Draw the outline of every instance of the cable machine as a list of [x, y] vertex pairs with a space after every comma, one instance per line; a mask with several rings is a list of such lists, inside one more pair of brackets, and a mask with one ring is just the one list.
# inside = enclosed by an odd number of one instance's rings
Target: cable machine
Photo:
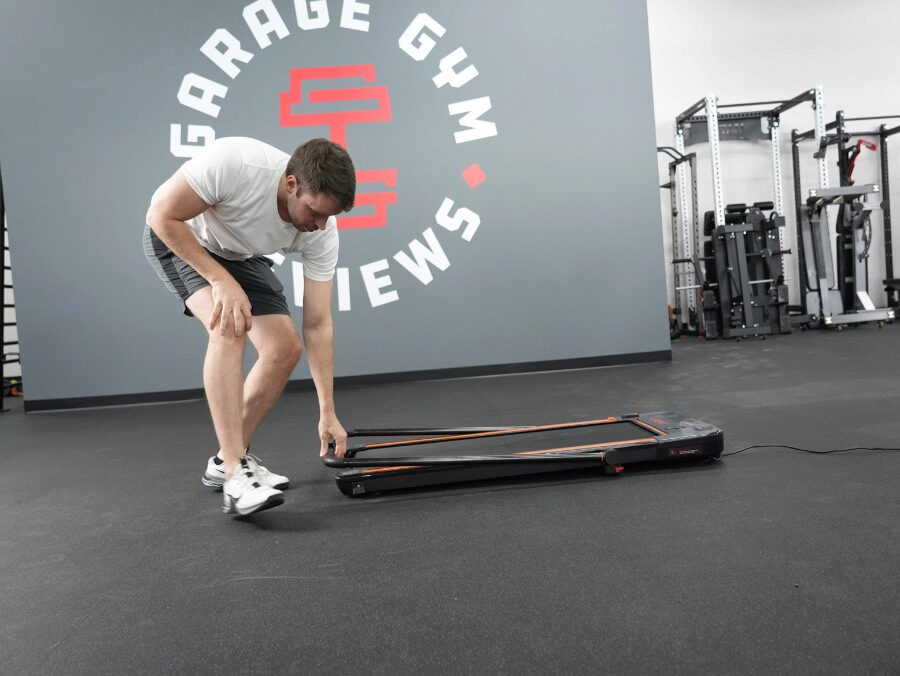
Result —
[[[847, 123], [881, 118], [876, 117], [846, 118], [843, 111], [838, 111], [834, 121], [825, 126], [817, 118], [817, 128], [804, 132], [792, 131], [792, 148], [799, 251], [798, 267], [804, 288], [802, 310], [806, 326], [810, 328], [834, 327], [839, 330], [848, 324], [875, 322], [880, 326], [895, 319], [900, 280], [893, 278], [892, 244], [887, 147], [887, 138], [900, 130], [900, 126], [889, 129], [883, 123], [878, 131], [848, 132]], [[821, 165], [825, 164], [828, 146], [837, 147], [840, 187], [828, 188], [827, 175], [820, 177], [819, 188], [810, 189], [804, 201], [801, 190], [800, 143], [813, 138], [817, 141], [814, 156]], [[881, 207], [884, 216], [885, 282], [889, 307], [877, 308], [868, 293], [868, 265], [872, 237], [871, 212]], [[855, 185], [852, 176], [857, 159], [863, 149], [878, 150], [876, 145], [867, 141], [865, 137], [878, 138], [880, 143], [881, 184]], [[834, 248], [832, 252], [827, 209], [830, 205], [838, 207], [835, 221]]]

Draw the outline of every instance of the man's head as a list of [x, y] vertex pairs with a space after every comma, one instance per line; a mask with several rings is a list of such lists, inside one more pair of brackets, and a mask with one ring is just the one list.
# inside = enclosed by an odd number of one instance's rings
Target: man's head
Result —
[[328, 217], [350, 209], [354, 206], [356, 183], [355, 171], [351, 158], [344, 148], [325, 139], [320, 138], [308, 141], [297, 148], [288, 162], [284, 180], [286, 201], [284, 205], [290, 220], [299, 230], [309, 231], [324, 228]]

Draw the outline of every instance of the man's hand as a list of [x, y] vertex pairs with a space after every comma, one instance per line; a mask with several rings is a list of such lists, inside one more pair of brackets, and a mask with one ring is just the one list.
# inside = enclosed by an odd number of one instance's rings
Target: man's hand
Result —
[[333, 413], [322, 413], [320, 418], [318, 430], [321, 442], [320, 457], [325, 456], [331, 441], [335, 441], [335, 456], [339, 458], [343, 458], [346, 452], [347, 433]]
[[251, 329], [252, 322], [251, 307], [248, 297], [238, 283], [233, 278], [229, 277], [211, 284], [214, 306], [210, 322], [210, 331], [214, 330], [218, 324], [221, 335], [226, 335], [232, 330], [238, 338]]

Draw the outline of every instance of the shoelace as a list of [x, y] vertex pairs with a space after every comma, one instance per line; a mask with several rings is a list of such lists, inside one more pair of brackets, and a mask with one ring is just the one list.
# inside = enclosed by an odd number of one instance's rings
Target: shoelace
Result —
[[242, 463], [240, 471], [235, 473], [231, 480], [238, 483], [238, 487], [242, 491], [247, 488], [249, 484], [255, 487], [261, 487], [252, 469], [247, 465]]
[[245, 457], [252, 461], [255, 465], [255, 470], [261, 474], [269, 472], [265, 467], [261, 465], [260, 459], [255, 455], [248, 452]]

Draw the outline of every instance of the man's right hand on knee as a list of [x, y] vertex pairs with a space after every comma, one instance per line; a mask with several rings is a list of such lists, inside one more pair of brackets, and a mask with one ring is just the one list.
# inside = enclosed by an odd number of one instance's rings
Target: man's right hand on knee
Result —
[[233, 331], [235, 336], [241, 336], [251, 329], [252, 323], [251, 307], [250, 302], [246, 294], [237, 282], [232, 277], [211, 283], [212, 296], [214, 305], [211, 317], [209, 330], [213, 331], [218, 327], [221, 335], [227, 335], [229, 331]]

